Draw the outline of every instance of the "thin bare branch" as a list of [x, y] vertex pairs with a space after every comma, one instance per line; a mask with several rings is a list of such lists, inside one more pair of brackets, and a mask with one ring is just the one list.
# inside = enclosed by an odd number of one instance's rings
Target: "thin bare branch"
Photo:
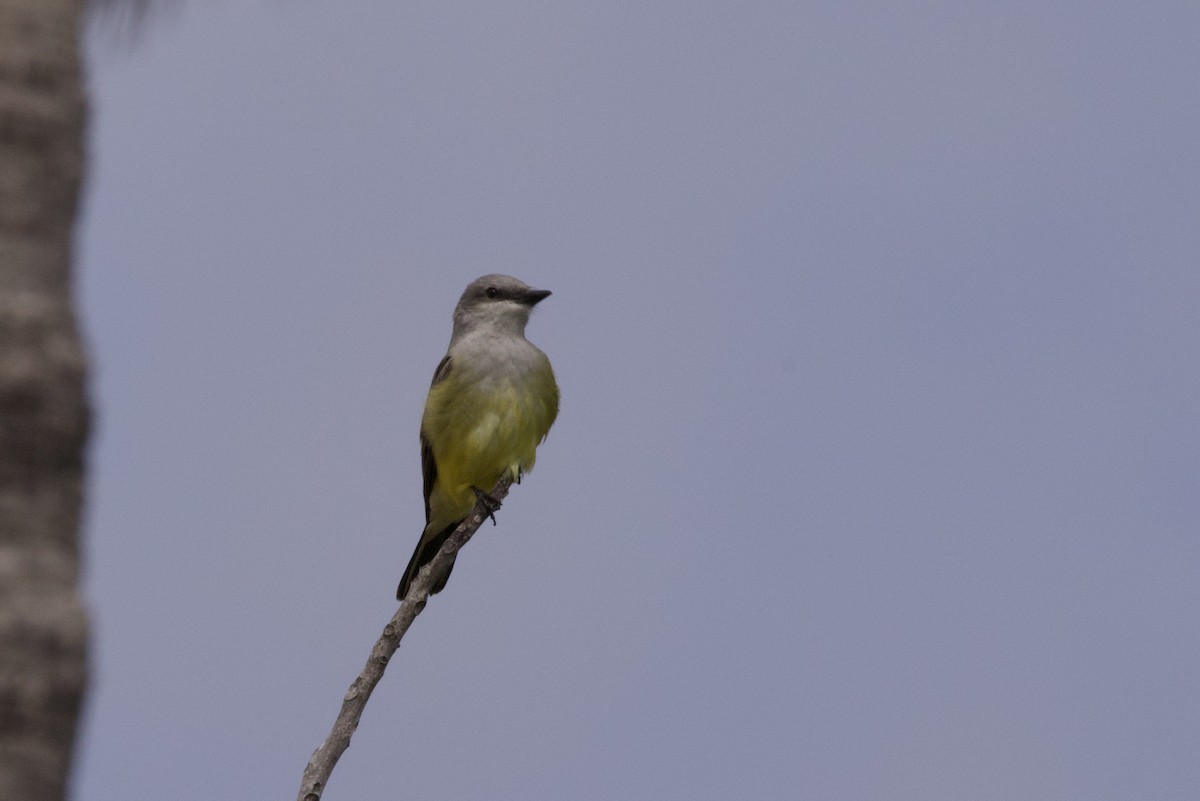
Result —
[[[425, 607], [433, 575], [437, 574], [470, 539], [492, 512], [480, 499], [471, 513], [456, 529], [429, 564], [422, 568], [405, 598], [379, 637], [364, 668], [352, 683], [344, 697], [341, 709], [327, 738], [314, 752], [304, 771], [297, 801], [319, 801], [335, 766], [348, 747], [371, 694], [382, 677], [386, 667], [412, 623]], [[506, 476], [496, 486], [490, 496], [501, 503], [507, 495], [511, 482]]]

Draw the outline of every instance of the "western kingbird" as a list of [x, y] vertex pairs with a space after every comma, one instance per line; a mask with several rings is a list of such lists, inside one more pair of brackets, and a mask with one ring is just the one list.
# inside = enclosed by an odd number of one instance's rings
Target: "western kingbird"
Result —
[[[420, 432], [426, 520], [424, 530], [397, 590], [397, 599], [402, 601], [420, 569], [431, 560], [475, 504], [477, 491], [489, 493], [505, 473], [515, 481], [534, 467], [537, 446], [544, 440], [558, 412], [559, 394], [550, 362], [545, 354], [525, 338], [524, 331], [533, 307], [552, 293], [533, 289], [514, 277], [496, 274], [480, 277], [467, 287], [454, 310], [452, 336], [447, 353], [438, 366], [426, 401]], [[444, 589], [454, 561], [433, 580], [431, 595]]]

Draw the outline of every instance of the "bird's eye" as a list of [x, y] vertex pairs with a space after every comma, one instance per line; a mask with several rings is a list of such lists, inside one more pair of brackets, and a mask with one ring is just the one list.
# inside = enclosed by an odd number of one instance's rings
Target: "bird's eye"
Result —
[[498, 288], [493, 287], [489, 287], [485, 290], [485, 294], [488, 298], [492, 299], [496, 298], [499, 294]]

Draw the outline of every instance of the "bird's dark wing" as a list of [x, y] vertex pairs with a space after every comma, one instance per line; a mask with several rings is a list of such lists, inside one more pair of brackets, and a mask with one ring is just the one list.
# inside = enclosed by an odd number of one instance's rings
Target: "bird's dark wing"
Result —
[[[429, 499], [437, 477], [437, 466], [431, 445], [422, 430], [420, 437], [424, 500], [425, 504], [426, 522], [428, 524], [430, 517]], [[435, 386], [448, 377], [452, 369], [452, 358], [447, 354], [441, 361], [435, 371], [431, 386]]]
[[424, 496], [426, 524], [430, 521], [430, 496], [437, 477], [437, 465], [430, 444], [423, 432], [420, 438]]

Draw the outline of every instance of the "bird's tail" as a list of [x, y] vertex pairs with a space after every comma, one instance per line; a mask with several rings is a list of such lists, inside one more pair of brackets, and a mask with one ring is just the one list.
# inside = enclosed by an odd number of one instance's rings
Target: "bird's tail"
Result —
[[[441, 547], [462, 521], [456, 521], [445, 528], [432, 537], [422, 536], [412, 556], [397, 590], [397, 600], [403, 600], [407, 594], [411, 584], [415, 579], [421, 568], [433, 560]], [[434, 595], [441, 591], [445, 586], [454, 564], [453, 557], [446, 568], [435, 577], [429, 595]]]

